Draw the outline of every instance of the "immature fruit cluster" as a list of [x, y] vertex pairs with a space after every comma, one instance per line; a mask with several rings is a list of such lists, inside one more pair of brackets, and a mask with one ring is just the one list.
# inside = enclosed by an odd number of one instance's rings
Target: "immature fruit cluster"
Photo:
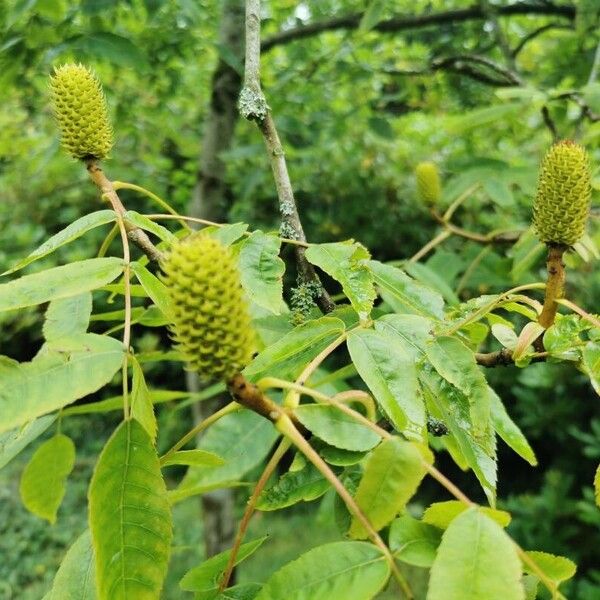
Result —
[[441, 184], [438, 170], [436, 165], [431, 162], [421, 162], [416, 166], [415, 171], [417, 186], [417, 193], [420, 200], [426, 204], [431, 205], [438, 203], [441, 198]]
[[94, 158], [100, 160], [106, 158], [113, 144], [113, 134], [109, 119], [105, 97], [101, 85], [93, 72], [82, 64], [67, 64], [55, 69], [54, 75], [50, 79], [50, 90], [54, 113], [60, 129], [62, 146], [70, 155], [77, 159]]
[[533, 206], [533, 224], [541, 242], [571, 246], [580, 240], [584, 233], [590, 207], [591, 195], [591, 179], [589, 161], [586, 151], [583, 147], [571, 141], [566, 140], [557, 143], [552, 146], [541, 163], [536, 197]]
[[172, 332], [179, 349], [193, 370], [197, 371], [204, 381], [227, 380], [249, 363], [252, 357], [254, 346], [254, 337], [247, 308], [243, 296], [238, 268], [229, 250], [216, 240], [202, 233], [196, 233], [175, 244], [161, 265], [164, 274], [162, 278], [173, 303], [173, 319]]

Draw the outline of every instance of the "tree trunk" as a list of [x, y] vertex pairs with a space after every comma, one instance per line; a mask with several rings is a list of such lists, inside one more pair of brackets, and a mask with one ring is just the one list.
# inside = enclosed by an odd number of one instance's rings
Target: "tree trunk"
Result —
[[[237, 101], [241, 86], [241, 74], [229, 64], [220, 58], [212, 78], [212, 91], [209, 109], [206, 116], [196, 183], [188, 209], [188, 214], [195, 217], [221, 222], [226, 220], [231, 196], [225, 182], [226, 165], [221, 159], [221, 153], [230, 147], [237, 119]], [[201, 498], [206, 556], [212, 556], [229, 548], [233, 542], [235, 531], [234, 498], [232, 489], [224, 489], [204, 494]], [[237, 0], [223, 0], [219, 33], [220, 47], [226, 49], [229, 55], [238, 57], [240, 66], [243, 61], [244, 3]], [[193, 405], [194, 420], [198, 422], [219, 408], [226, 399], [219, 399], [212, 402], [204, 402]], [[188, 372], [187, 381], [189, 391], [197, 391], [200, 386], [196, 375]]]

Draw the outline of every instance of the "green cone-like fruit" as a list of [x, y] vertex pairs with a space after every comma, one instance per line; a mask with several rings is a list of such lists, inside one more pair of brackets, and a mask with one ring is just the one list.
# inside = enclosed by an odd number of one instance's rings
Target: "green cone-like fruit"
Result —
[[55, 69], [54, 75], [50, 79], [50, 90], [54, 113], [60, 129], [62, 146], [70, 155], [77, 159], [95, 158], [99, 160], [106, 158], [113, 144], [113, 134], [109, 119], [105, 97], [101, 85], [93, 72], [81, 64], [67, 64]]
[[204, 381], [227, 380], [250, 362], [254, 347], [254, 336], [250, 323], [250, 319], [243, 295], [238, 268], [229, 250], [216, 240], [201, 233], [196, 233], [175, 244], [161, 265], [164, 275], [162, 279], [173, 302], [173, 336], [193, 371], [197, 371]]
[[580, 240], [584, 233], [590, 207], [591, 195], [591, 179], [589, 161], [586, 151], [583, 147], [571, 141], [565, 140], [557, 143], [552, 146], [542, 161], [539, 174], [538, 187], [533, 206], [533, 223], [538, 236], [542, 242], [560, 244], [571, 246]]
[[439, 202], [441, 195], [441, 184], [438, 170], [436, 165], [431, 162], [421, 162], [416, 166], [415, 171], [417, 186], [417, 193], [420, 200], [429, 205], [433, 205]]

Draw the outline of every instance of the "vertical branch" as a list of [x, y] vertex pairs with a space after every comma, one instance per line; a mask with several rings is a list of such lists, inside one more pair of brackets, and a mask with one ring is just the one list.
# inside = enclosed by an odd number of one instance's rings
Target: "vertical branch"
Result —
[[[306, 238], [299, 215], [288, 171], [283, 148], [270, 110], [260, 85], [260, 0], [246, 0], [246, 43], [244, 85], [239, 97], [239, 109], [242, 116], [247, 119], [256, 121], [264, 140], [270, 161], [278, 196], [281, 219], [281, 236], [306, 243]], [[305, 258], [305, 248], [297, 245], [295, 252], [297, 267], [302, 281], [318, 283], [320, 290], [317, 302], [323, 313], [331, 312], [336, 306], [322, 285], [314, 267]]]

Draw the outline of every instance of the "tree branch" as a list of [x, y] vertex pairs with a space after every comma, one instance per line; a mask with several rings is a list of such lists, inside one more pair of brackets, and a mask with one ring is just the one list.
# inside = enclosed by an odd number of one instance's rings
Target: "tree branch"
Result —
[[[91, 159], [86, 162], [87, 170], [92, 180], [101, 192], [110, 202], [114, 210], [122, 217], [126, 214], [126, 210], [113, 186], [112, 182], [107, 177], [96, 159]], [[143, 230], [129, 223], [125, 218], [124, 223], [128, 238], [143, 251], [151, 261], [160, 261], [162, 255]]]
[[[281, 236], [301, 242], [306, 242], [306, 238], [299, 215], [288, 171], [284, 153], [273, 118], [261, 88], [260, 79], [260, 0], [246, 0], [246, 45], [244, 85], [240, 95], [239, 104], [240, 113], [247, 119], [256, 121], [265, 143], [270, 161], [277, 191], [282, 222]], [[331, 312], [336, 306], [324, 288], [313, 266], [306, 260], [304, 247], [298, 246], [294, 249], [300, 278], [305, 282], [313, 282], [319, 285], [320, 293], [316, 300], [323, 313]]]
[[[485, 19], [485, 15], [480, 6], [475, 5], [469, 8], [412, 16], [399, 16], [381, 21], [374, 26], [373, 30], [385, 33], [393, 33], [405, 30], [412, 30], [436, 25], [455, 24], [471, 21], [481, 21]], [[352, 29], [358, 29], [364, 13], [356, 13], [311, 23], [293, 28], [278, 33], [264, 40], [262, 51], [266, 52], [277, 46], [285, 44], [300, 39], [315, 36], [328, 31]], [[575, 18], [576, 7], [572, 5], [564, 5], [519, 3], [498, 7], [497, 15], [501, 17], [518, 15], [555, 16], [572, 20]]]

